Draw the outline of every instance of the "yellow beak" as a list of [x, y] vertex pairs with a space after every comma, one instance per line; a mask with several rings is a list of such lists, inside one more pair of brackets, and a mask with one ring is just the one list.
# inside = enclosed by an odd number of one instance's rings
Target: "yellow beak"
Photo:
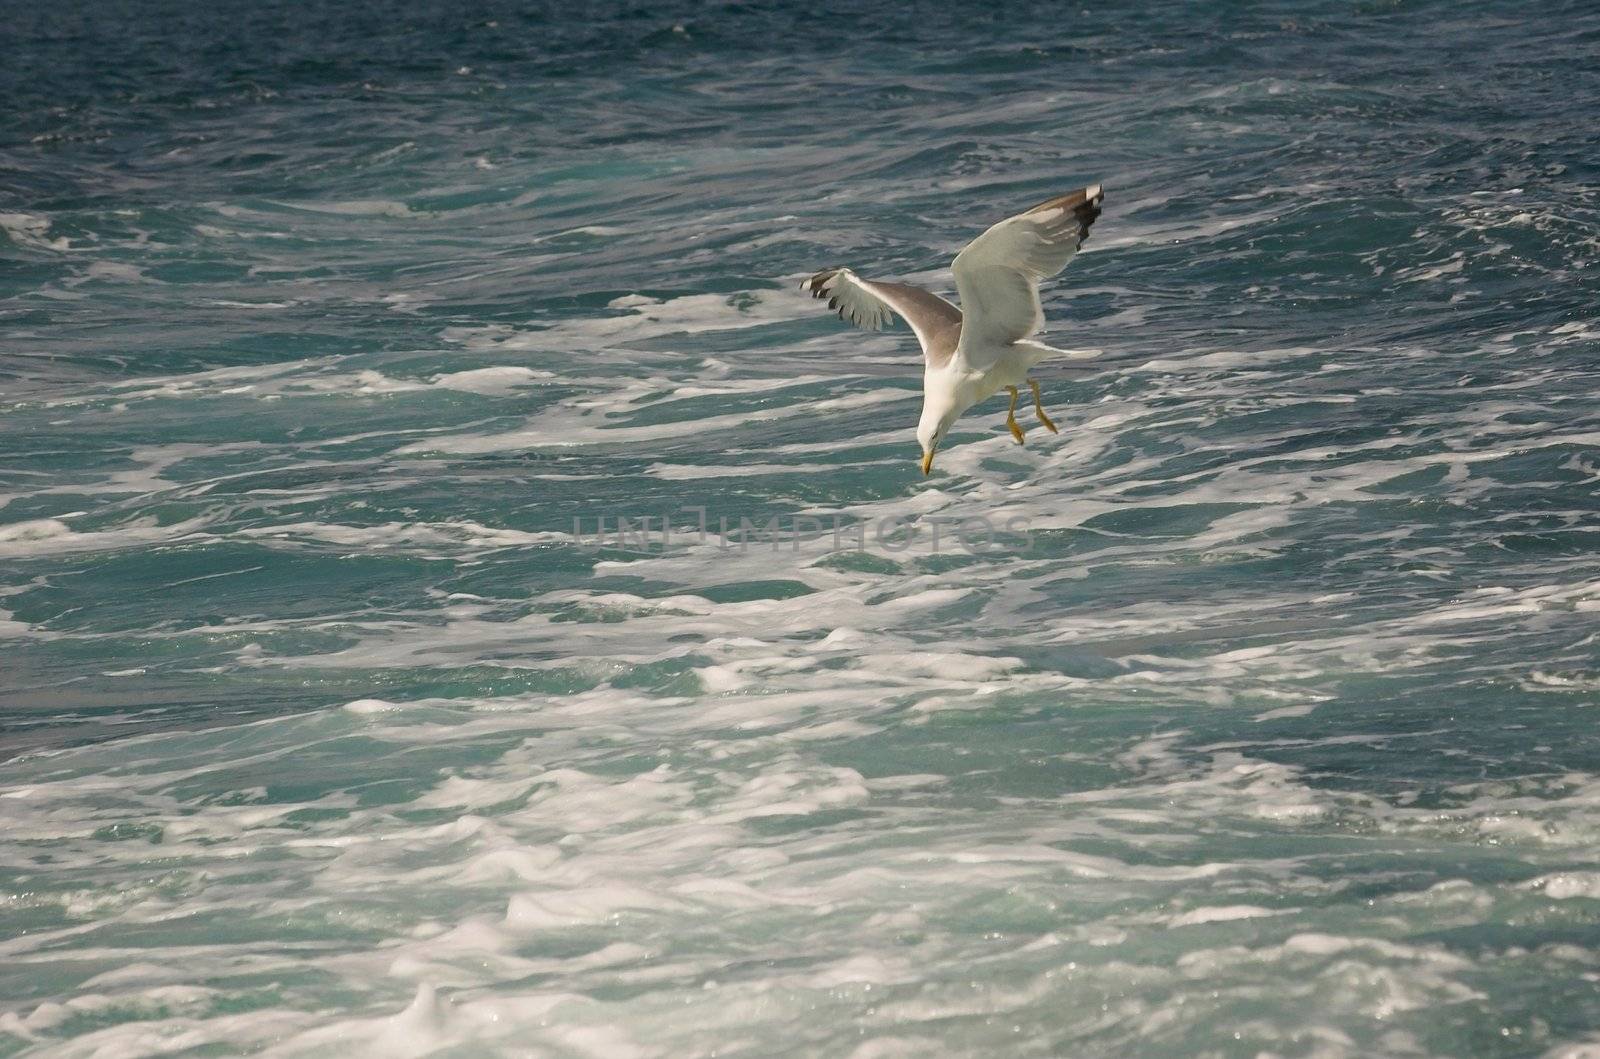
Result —
[[925, 476], [931, 473], [931, 467], [933, 462], [934, 454], [931, 450], [922, 456], [921, 466], [922, 472]]

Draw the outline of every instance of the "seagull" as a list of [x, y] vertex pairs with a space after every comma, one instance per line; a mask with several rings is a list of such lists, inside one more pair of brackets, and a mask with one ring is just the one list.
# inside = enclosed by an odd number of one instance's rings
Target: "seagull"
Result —
[[862, 279], [848, 268], [827, 269], [811, 276], [801, 286], [857, 327], [878, 331], [899, 315], [913, 330], [924, 353], [924, 402], [917, 430], [923, 475], [931, 473], [934, 456], [953, 422], [971, 407], [1003, 389], [1010, 395], [1007, 425], [1017, 444], [1024, 444], [1025, 433], [1014, 417], [1021, 384], [1032, 390], [1036, 417], [1053, 434], [1058, 428], [1043, 409], [1039, 385], [1028, 373], [1047, 356], [1094, 357], [1097, 351], [1059, 350], [1030, 339], [1045, 323], [1038, 288], [1042, 280], [1060, 273], [1078, 250], [1101, 211], [1102, 187], [1096, 184], [1048, 200], [991, 226], [962, 250], [951, 264], [962, 308], [941, 297], [910, 284]]

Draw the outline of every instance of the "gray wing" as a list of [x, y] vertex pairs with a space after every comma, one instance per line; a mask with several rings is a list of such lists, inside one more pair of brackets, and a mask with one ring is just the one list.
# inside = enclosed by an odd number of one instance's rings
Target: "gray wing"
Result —
[[950, 359], [958, 343], [962, 324], [962, 311], [945, 299], [909, 284], [863, 280], [846, 267], [818, 272], [803, 283], [801, 287], [820, 299], [825, 299], [841, 318], [866, 330], [881, 330], [896, 314], [904, 319], [916, 335], [930, 367], [941, 367]]

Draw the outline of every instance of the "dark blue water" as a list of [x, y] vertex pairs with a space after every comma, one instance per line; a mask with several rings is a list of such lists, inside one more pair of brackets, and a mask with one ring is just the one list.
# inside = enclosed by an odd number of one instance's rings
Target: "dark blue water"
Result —
[[[1586, 3], [1149, 4], [1132, 11], [1036, 4], [866, 10], [850, 5], [178, 4], [4, 4], [0, 41], [0, 1055], [763, 1055], [1584, 1056], [1600, 1044], [1600, 735], [1600, 410], [1600, 10]], [[852, 332], [795, 289], [827, 265], [953, 292], [949, 259], [989, 223], [1092, 181], [1107, 194], [1092, 240], [1044, 295], [1051, 344], [1102, 354], [1040, 370], [1059, 433], [1012, 445], [999, 399], [962, 419], [927, 480], [918, 471], [919, 356], [909, 331]], [[959, 521], [1017, 528], [984, 548], [951, 537]], [[598, 544], [598, 522], [650, 517], [658, 528]]]

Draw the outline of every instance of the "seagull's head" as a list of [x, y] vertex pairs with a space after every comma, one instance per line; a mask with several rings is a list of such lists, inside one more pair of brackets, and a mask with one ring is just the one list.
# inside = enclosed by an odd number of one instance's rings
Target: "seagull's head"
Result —
[[922, 451], [921, 467], [924, 475], [930, 474], [935, 453], [947, 435], [949, 429], [959, 414], [959, 409], [953, 400], [947, 401], [938, 400], [933, 394], [925, 392], [923, 411], [917, 427], [917, 439]]

